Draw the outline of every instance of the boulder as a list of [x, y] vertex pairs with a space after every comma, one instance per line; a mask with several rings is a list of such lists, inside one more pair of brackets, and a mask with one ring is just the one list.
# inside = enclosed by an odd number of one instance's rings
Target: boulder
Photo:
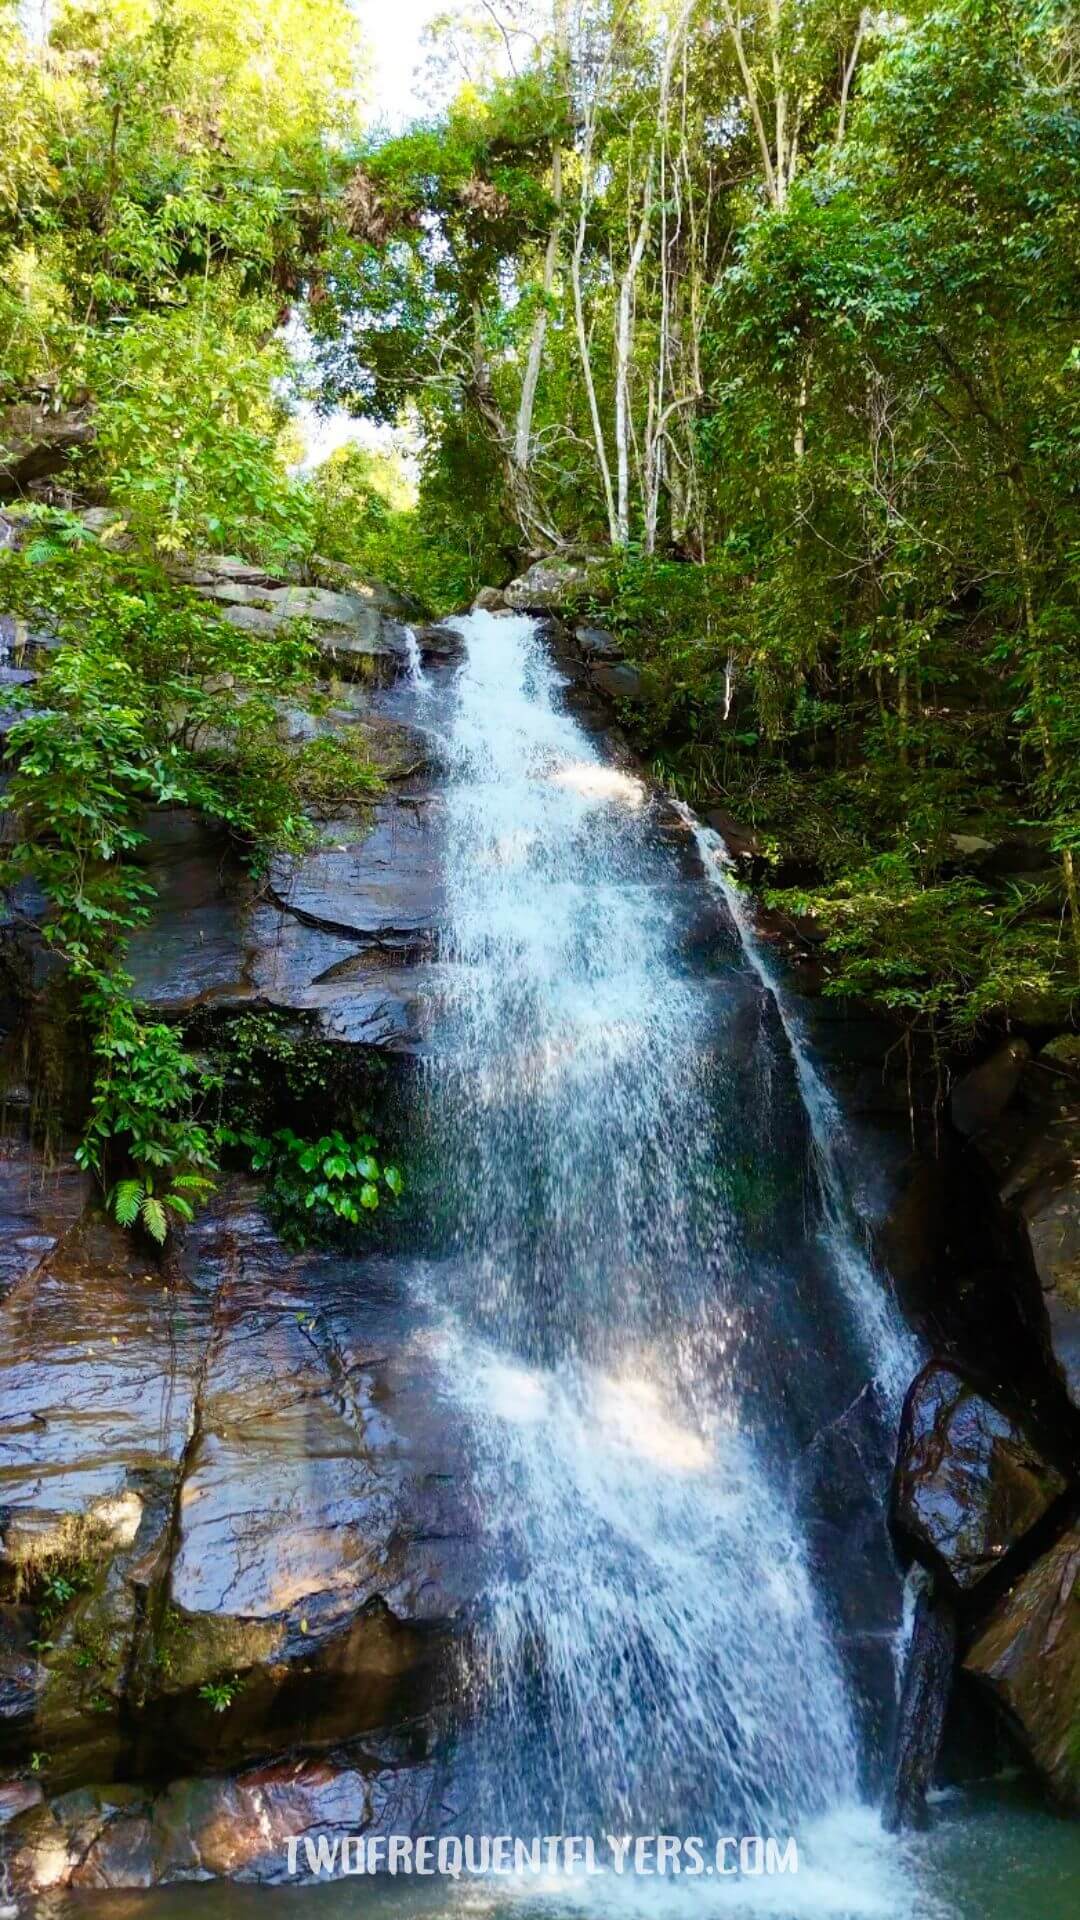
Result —
[[994, 1697], [1059, 1803], [1072, 1812], [1080, 1812], [1080, 1530], [1074, 1525], [1049, 1552], [1036, 1561], [996, 1606], [966, 1654], [964, 1666]]
[[893, 1521], [923, 1561], [964, 1591], [974, 1587], [1001, 1563], [1065, 1491], [1067, 1482], [1057, 1468], [1046, 1460], [1017, 1417], [991, 1401], [952, 1367], [934, 1360], [922, 1369], [909, 1391], [902, 1416], [893, 1497]]
[[1023, 1039], [1013, 1039], [1000, 1047], [984, 1062], [967, 1073], [953, 1085], [950, 1107], [953, 1124], [962, 1135], [969, 1138], [981, 1132], [998, 1118], [1015, 1094], [1026, 1066], [1031, 1057], [1031, 1049]]
[[581, 651], [590, 663], [621, 660], [623, 651], [621, 645], [612, 633], [605, 629], [587, 625], [579, 625], [574, 628], [574, 636]]
[[525, 573], [510, 582], [504, 591], [505, 605], [515, 612], [556, 612], [580, 606], [587, 600], [602, 600], [610, 598], [610, 588], [607, 584], [607, 570], [610, 563], [604, 556], [572, 556], [552, 555], [533, 563]]
[[[47, 1804], [30, 1804], [14, 1812], [7, 1835], [13, 1889], [27, 1897], [51, 1888], [138, 1889], [180, 1881], [220, 1878], [235, 1883], [267, 1884], [317, 1878], [316, 1838], [323, 1837], [335, 1851], [347, 1836], [438, 1833], [452, 1818], [437, 1768], [382, 1741], [352, 1751], [341, 1760], [292, 1759], [250, 1768], [236, 1775], [177, 1778], [157, 1793], [126, 1786], [100, 1786], [60, 1795]], [[294, 1872], [290, 1873], [288, 1840], [298, 1840]], [[303, 1836], [312, 1837], [312, 1858], [308, 1858]]]
[[501, 612], [507, 609], [508, 605], [507, 599], [502, 590], [493, 586], [484, 586], [478, 592], [472, 603], [471, 611]]
[[1004, 877], [1019, 875], [1049, 874], [1061, 879], [1053, 865], [1052, 836], [1048, 829], [1020, 826], [992, 830], [990, 837], [981, 830], [983, 823], [977, 822], [971, 826], [946, 834], [946, 840], [952, 856], [951, 864], [961, 868], [974, 869], [987, 876]]
[[200, 555], [190, 568], [178, 570], [178, 576], [214, 605], [227, 622], [246, 632], [273, 637], [295, 620], [308, 623], [328, 669], [337, 676], [387, 683], [401, 673], [407, 661], [407, 643], [403, 625], [384, 610], [378, 588], [357, 583], [345, 589], [293, 584], [275, 579], [256, 564], [234, 555]]
[[1030, 1264], [1038, 1279], [1046, 1309], [1046, 1337], [1073, 1405], [1080, 1412], [1080, 1073], [1075, 1064], [1075, 1035], [1070, 1033], [1048, 1043], [1035, 1058], [1024, 1061], [1012, 1099], [992, 1122], [977, 1132], [973, 1144], [993, 1179], [1000, 1201], [1019, 1229]]
[[464, 649], [463, 638], [451, 624], [439, 623], [434, 625], [415, 626], [412, 630], [424, 662], [453, 660], [460, 657]]
[[19, 402], [0, 409], [0, 498], [13, 499], [25, 492], [32, 484], [48, 478], [62, 469], [70, 452], [88, 443], [93, 435], [92, 420], [88, 408], [57, 409], [38, 402]]
[[605, 698], [615, 702], [637, 703], [640, 699], [642, 688], [641, 674], [638, 668], [625, 661], [599, 661], [590, 668], [590, 678], [593, 685]]

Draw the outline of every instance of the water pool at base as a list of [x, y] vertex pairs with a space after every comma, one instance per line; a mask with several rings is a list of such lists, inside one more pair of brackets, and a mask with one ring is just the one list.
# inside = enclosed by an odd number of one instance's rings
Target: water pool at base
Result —
[[726, 1884], [652, 1879], [576, 1879], [568, 1889], [552, 1885], [507, 1889], [506, 1884], [357, 1877], [314, 1885], [269, 1888], [221, 1882], [195, 1883], [148, 1892], [112, 1891], [44, 1895], [27, 1910], [29, 1920], [351, 1920], [360, 1912], [375, 1920], [582, 1920], [752, 1920], [759, 1915], [771, 1920], [1075, 1920], [1080, 1908], [1080, 1825], [1056, 1817], [1024, 1783], [939, 1798], [930, 1831], [897, 1842], [882, 1834], [875, 1815], [862, 1808], [850, 1817], [837, 1816], [813, 1837], [818, 1864], [788, 1878]]

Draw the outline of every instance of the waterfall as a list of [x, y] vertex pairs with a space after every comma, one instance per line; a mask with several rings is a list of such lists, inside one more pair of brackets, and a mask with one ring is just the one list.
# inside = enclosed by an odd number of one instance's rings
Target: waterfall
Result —
[[748, 963], [774, 1001], [790, 1051], [813, 1140], [816, 1169], [824, 1205], [823, 1234], [833, 1265], [850, 1303], [881, 1395], [891, 1414], [898, 1420], [903, 1397], [919, 1365], [919, 1344], [902, 1319], [885, 1276], [874, 1270], [852, 1205], [842, 1163], [844, 1127], [838, 1104], [813, 1064], [790, 1001], [759, 940], [747, 895], [737, 882], [731, 856], [720, 834], [700, 822], [683, 803], [674, 803], [694, 835], [706, 873], [721, 892], [729, 910]]
[[[817, 1357], [834, 1277], [803, 1223], [784, 1140], [769, 1144], [786, 1096], [761, 1106], [732, 1040], [748, 1000], [737, 943], [720, 967], [694, 966], [686, 928], [702, 897], [663, 830], [670, 813], [565, 710], [562, 681], [531, 618], [477, 613], [457, 621], [465, 647], [446, 724], [444, 999], [425, 1084], [425, 1119], [442, 1184], [427, 1284], [439, 1317], [446, 1387], [470, 1432], [475, 1501], [483, 1525], [488, 1603], [467, 1683], [482, 1725], [476, 1831], [789, 1834], [820, 1818], [847, 1819], [858, 1799], [858, 1729], [826, 1599], [816, 1589], [787, 1471], [795, 1447], [784, 1429], [786, 1404], [824, 1394], [825, 1416], [844, 1405], [843, 1361]], [[792, 1371], [774, 1404], [758, 1365]], [[793, 1073], [780, 1052], [772, 1064], [798, 1107]], [[852, 1901], [824, 1912], [885, 1911]]]
[[405, 624], [403, 628], [405, 648], [405, 678], [410, 687], [418, 691], [424, 691], [427, 685], [423, 665], [422, 653], [416, 633], [412, 626]]

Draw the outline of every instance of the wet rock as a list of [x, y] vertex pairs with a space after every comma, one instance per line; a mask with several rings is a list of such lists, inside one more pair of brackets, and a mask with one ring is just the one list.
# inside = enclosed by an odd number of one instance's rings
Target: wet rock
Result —
[[840, 1644], [860, 1698], [870, 1706], [865, 1725], [872, 1764], [883, 1765], [893, 1732], [895, 1641], [901, 1618], [902, 1582], [888, 1533], [887, 1496], [893, 1462], [892, 1421], [886, 1400], [875, 1382], [870, 1381], [847, 1408], [814, 1436], [796, 1464], [794, 1483], [807, 1533], [812, 1567], [822, 1590], [832, 1595]]
[[574, 628], [574, 636], [578, 645], [582, 652], [590, 662], [609, 661], [619, 661], [622, 657], [622, 647], [613, 634], [608, 630], [586, 625], [579, 625]]
[[1031, 1049], [1023, 1039], [1014, 1039], [999, 1048], [984, 1062], [957, 1081], [952, 1090], [950, 1107], [953, 1124], [966, 1138], [978, 1134], [997, 1119], [1016, 1093], [1025, 1068], [1031, 1057]]
[[933, 1780], [941, 1747], [955, 1664], [957, 1633], [955, 1615], [948, 1601], [925, 1588], [917, 1596], [911, 1638], [906, 1655], [898, 1720], [893, 1775], [883, 1808], [882, 1821], [886, 1831], [894, 1834], [909, 1828], [924, 1828], [928, 1822], [926, 1797]]
[[454, 627], [444, 624], [413, 627], [413, 631], [424, 662], [456, 660], [464, 650], [463, 638]]
[[471, 611], [501, 612], [507, 609], [508, 603], [502, 590], [492, 586], [485, 586], [480, 589], [472, 603]]
[[90, 1180], [70, 1157], [62, 1157], [50, 1168], [29, 1153], [23, 1140], [0, 1141], [0, 1298], [40, 1265], [82, 1213], [90, 1192]]
[[990, 1691], [1058, 1801], [1069, 1810], [1080, 1812], [1080, 1530], [1075, 1525], [1005, 1595], [979, 1633], [964, 1660], [965, 1669]]
[[[290, 1760], [250, 1769], [236, 1776], [178, 1778], [158, 1794], [123, 1787], [97, 1788], [58, 1797], [47, 1806], [29, 1807], [12, 1820], [8, 1835], [13, 1885], [20, 1895], [63, 1886], [84, 1889], [142, 1888], [182, 1880], [221, 1878], [240, 1883], [269, 1884], [317, 1877], [317, 1853], [309, 1862], [303, 1835], [323, 1836], [335, 1853], [346, 1836], [437, 1833], [448, 1823], [438, 1771], [428, 1763], [407, 1763], [376, 1748], [334, 1763], [315, 1759]], [[292, 1864], [287, 1842], [299, 1841]]]
[[0, 1783], [0, 1829], [5, 1826], [18, 1815], [41, 1804], [44, 1796], [41, 1782], [36, 1779], [17, 1779]]
[[1046, 1460], [1016, 1417], [993, 1403], [950, 1366], [932, 1361], [921, 1371], [908, 1394], [901, 1423], [893, 1504], [894, 1522], [928, 1564], [944, 1572], [961, 1590], [977, 1586], [1033, 1528], [1066, 1489], [1066, 1478]]
[[590, 668], [590, 681], [604, 697], [616, 702], [634, 703], [640, 700], [642, 684], [640, 670], [626, 661], [610, 662], [601, 661]]
[[174, 1018], [205, 1008], [219, 1016], [266, 1009], [313, 1019], [323, 1037], [347, 1043], [410, 1052], [422, 1043], [432, 1000], [427, 981], [413, 967], [387, 964], [431, 943], [438, 916], [434, 874], [417, 821], [421, 803], [386, 799], [371, 813], [323, 824], [328, 843], [295, 861], [282, 860], [274, 867], [271, 896], [260, 896], [226, 841], [185, 809], [150, 816], [147, 861], [158, 891], [153, 917], [129, 942], [127, 964], [142, 1002]]
[[0, 1723], [6, 1732], [15, 1727], [28, 1725], [32, 1717], [34, 1705], [46, 1678], [33, 1643], [37, 1636], [37, 1622], [35, 1610], [31, 1605], [0, 1604]]
[[154, 1555], [168, 1527], [168, 1492], [180, 1470], [194, 1415], [198, 1374], [210, 1328], [210, 1302], [196, 1291], [166, 1286], [120, 1229], [91, 1214], [10, 1293], [0, 1309], [0, 1575], [36, 1611], [46, 1578], [58, 1573], [73, 1589], [59, 1619], [32, 1637], [52, 1642], [29, 1663], [6, 1665], [7, 1710], [0, 1728], [0, 1753], [13, 1758], [36, 1747], [55, 1755], [61, 1778], [111, 1769], [119, 1750], [119, 1718], [124, 1677]]
[[730, 855], [737, 860], [755, 861], [761, 858], [764, 850], [760, 836], [755, 829], [738, 820], [724, 808], [712, 808], [704, 816], [707, 824], [721, 837]]
[[[131, 1240], [94, 1216], [0, 1308], [0, 1502], [4, 1579], [22, 1583], [22, 1600], [2, 1612], [0, 1754], [14, 1762], [46, 1749], [52, 1786], [135, 1773], [252, 1758], [298, 1738], [314, 1746], [422, 1716], [449, 1686], [451, 1640], [464, 1620], [480, 1572], [458, 1424], [444, 1408], [429, 1328], [411, 1304], [403, 1270], [389, 1262], [286, 1251], [241, 1185], [225, 1188], [199, 1222], [169, 1283], [143, 1271]], [[48, 1648], [30, 1646], [45, 1572], [60, 1570], [73, 1591], [47, 1629]], [[200, 1688], [224, 1685], [228, 1711], [216, 1712]]]
[[1001, 1203], [1019, 1231], [1027, 1258], [1038, 1280], [1046, 1310], [1046, 1340], [1074, 1407], [1080, 1412], [1080, 1078], [1068, 1043], [1076, 1036], [1064, 1035], [1024, 1064], [1014, 1096], [997, 1118], [977, 1134], [974, 1144], [995, 1185]]
[[553, 556], [537, 561], [522, 575], [510, 582], [504, 591], [505, 604], [515, 612], [543, 612], [569, 609], [582, 604], [586, 599], [610, 599], [610, 589], [605, 582], [609, 561], [602, 556]]
[[280, 857], [271, 865], [270, 888], [275, 900], [292, 915], [325, 931], [358, 937], [381, 946], [416, 952], [431, 945], [441, 912], [439, 840], [442, 813], [435, 799], [375, 801], [361, 822], [346, 818], [326, 823], [322, 845], [298, 859]]

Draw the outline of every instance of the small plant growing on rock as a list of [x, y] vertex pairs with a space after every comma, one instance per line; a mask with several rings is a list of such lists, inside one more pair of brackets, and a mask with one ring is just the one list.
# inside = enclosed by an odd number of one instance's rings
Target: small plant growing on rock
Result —
[[225, 1712], [232, 1706], [242, 1683], [234, 1676], [231, 1680], [209, 1681], [199, 1687], [199, 1697], [207, 1703], [213, 1712], [220, 1714]]
[[269, 1203], [283, 1225], [295, 1238], [304, 1239], [322, 1231], [358, 1226], [387, 1198], [396, 1199], [404, 1190], [404, 1178], [396, 1165], [382, 1165], [374, 1154], [375, 1138], [366, 1134], [350, 1140], [337, 1129], [313, 1141], [302, 1138], [289, 1128], [280, 1128], [268, 1137], [246, 1132], [234, 1138], [249, 1151], [253, 1171], [267, 1174]]
[[[109, 1533], [95, 1515], [69, 1515], [47, 1535], [14, 1541], [7, 1552], [14, 1571], [13, 1596], [16, 1601], [29, 1599], [37, 1610], [39, 1627], [44, 1635], [80, 1592], [92, 1585], [95, 1568], [108, 1551]], [[40, 1647], [52, 1644], [39, 1637]]]

